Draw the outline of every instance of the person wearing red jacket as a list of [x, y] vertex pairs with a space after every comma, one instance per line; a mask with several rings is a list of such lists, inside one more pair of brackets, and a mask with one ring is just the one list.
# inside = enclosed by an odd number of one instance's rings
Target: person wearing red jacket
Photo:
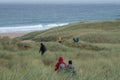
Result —
[[60, 66], [60, 64], [64, 64], [65, 68], [66, 67], [66, 63], [64, 62], [63, 57], [59, 57], [58, 61], [55, 66], [55, 70], [56, 72], [59, 68]]

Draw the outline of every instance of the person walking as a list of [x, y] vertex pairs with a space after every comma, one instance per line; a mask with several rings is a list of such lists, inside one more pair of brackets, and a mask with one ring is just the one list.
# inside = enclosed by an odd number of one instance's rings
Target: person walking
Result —
[[58, 72], [63, 71], [66, 67], [66, 63], [64, 61], [63, 57], [59, 57], [58, 61], [55, 66], [55, 69], [54, 70]]
[[70, 74], [69, 75], [68, 77], [72, 77], [72, 76], [76, 75], [76, 72], [74, 67], [72, 63], [72, 60], [70, 60], [69, 59], [68, 64], [66, 67], [66, 72]]
[[62, 37], [58, 37], [58, 42], [61, 43], [62, 43]]
[[44, 44], [42, 42], [40, 45], [39, 54], [41, 51], [41, 55], [42, 55], [46, 52], [46, 48]]

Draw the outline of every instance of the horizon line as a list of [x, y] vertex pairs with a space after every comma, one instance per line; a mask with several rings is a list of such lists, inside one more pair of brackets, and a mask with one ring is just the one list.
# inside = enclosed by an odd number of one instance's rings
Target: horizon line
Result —
[[119, 4], [120, 4], [120, 3], [21, 3], [23, 2], [19, 3], [16, 2], [12, 3], [0, 3], [1, 4], [31, 4], [29, 5], [36, 4], [36, 5], [39, 4], [37, 5], [41, 4], [45, 5], [43, 4], [59, 4], [57, 5], [61, 4], [67, 4], [65, 5], [73, 4], [82, 4], [80, 5], [85, 4], [117, 4], [115, 5]]

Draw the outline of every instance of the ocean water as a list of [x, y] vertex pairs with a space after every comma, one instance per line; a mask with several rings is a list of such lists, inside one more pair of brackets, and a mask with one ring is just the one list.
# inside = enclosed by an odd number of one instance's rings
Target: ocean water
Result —
[[26, 32], [42, 30], [47, 29], [54, 27], [65, 25], [76, 22], [85, 21], [103, 20], [113, 20], [119, 18], [120, 18], [120, 5], [114, 4], [35, 4], [37, 5], [29, 4], [0, 4], [0, 33], [15, 32]]

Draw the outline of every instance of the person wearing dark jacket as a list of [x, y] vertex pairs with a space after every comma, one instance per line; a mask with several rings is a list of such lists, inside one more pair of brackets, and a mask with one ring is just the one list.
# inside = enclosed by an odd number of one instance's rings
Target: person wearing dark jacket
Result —
[[46, 52], [46, 48], [44, 44], [42, 42], [40, 45], [39, 54], [41, 51], [41, 55], [42, 55]]

